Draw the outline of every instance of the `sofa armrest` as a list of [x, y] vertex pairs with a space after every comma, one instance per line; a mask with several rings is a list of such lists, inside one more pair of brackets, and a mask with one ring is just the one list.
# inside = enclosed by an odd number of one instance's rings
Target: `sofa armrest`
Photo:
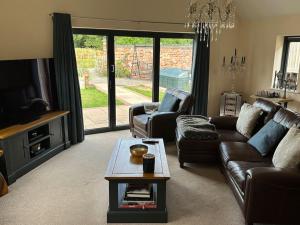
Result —
[[299, 212], [300, 204], [300, 175], [299, 171], [288, 169], [282, 169], [271, 167], [252, 168], [246, 172], [245, 204], [244, 213], [247, 222], [274, 223], [279, 223], [283, 222], [289, 224], [299, 224], [300, 222]]
[[217, 129], [235, 130], [236, 130], [236, 125], [238, 118], [239, 117], [225, 116], [217, 116], [213, 117], [210, 117], [209, 119], [210, 123], [214, 124], [215, 125]]
[[175, 138], [176, 118], [180, 115], [176, 112], [162, 112], [160, 113], [155, 113], [149, 118], [148, 127], [148, 136], [153, 138], [158, 137], [166, 137], [167, 141]]

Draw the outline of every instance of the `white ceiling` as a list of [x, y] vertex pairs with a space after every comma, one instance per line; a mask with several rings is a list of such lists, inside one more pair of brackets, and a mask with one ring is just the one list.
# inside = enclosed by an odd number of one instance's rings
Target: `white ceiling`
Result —
[[288, 15], [300, 15], [300, 0], [234, 0], [237, 6], [237, 12], [238, 14], [241, 18], [250, 19], [269, 17], [281, 16]]

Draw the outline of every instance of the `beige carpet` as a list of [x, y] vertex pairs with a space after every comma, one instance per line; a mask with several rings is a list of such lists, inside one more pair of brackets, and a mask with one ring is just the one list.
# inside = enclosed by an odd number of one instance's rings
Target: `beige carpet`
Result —
[[[99, 225], [106, 224], [106, 213], [108, 202], [108, 182], [103, 178], [110, 155], [117, 138], [130, 136], [128, 131], [115, 132], [86, 136], [86, 140], [82, 143], [72, 147], [49, 160], [40, 166], [17, 180], [10, 188], [10, 193], [0, 199], [0, 224], [29, 225]], [[244, 225], [244, 219], [235, 199], [218, 168], [213, 166], [188, 165], [188, 169], [180, 169], [177, 161], [175, 145], [168, 145], [166, 150], [172, 179], [167, 184], [167, 203], [169, 214], [169, 224], [184, 225]]]

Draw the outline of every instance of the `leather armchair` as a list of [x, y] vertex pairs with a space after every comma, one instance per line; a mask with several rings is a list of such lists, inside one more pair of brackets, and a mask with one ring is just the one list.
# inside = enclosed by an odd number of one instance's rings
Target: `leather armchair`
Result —
[[144, 103], [140, 104], [130, 107], [129, 112], [129, 117], [130, 131], [134, 137], [139, 137], [162, 138], [166, 141], [173, 141], [175, 138], [176, 118], [180, 115], [186, 114], [190, 114], [192, 109], [193, 101], [191, 94], [177, 89], [170, 89], [166, 91], [175, 96], [180, 100], [178, 108], [175, 112], [156, 112], [150, 115], [146, 114], [144, 108]]
[[259, 167], [257, 168], [253, 168], [247, 171], [246, 172], [245, 204], [244, 211], [245, 218], [248, 224], [252, 224], [256, 222], [271, 224], [299, 224], [300, 194], [300, 175], [299, 171], [269, 167]]

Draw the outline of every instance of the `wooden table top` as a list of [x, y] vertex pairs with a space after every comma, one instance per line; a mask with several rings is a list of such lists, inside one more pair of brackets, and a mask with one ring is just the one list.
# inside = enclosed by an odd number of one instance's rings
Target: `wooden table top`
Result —
[[[169, 168], [168, 167], [164, 144], [163, 139], [157, 139], [160, 143], [152, 144], [146, 144], [142, 143], [142, 139], [131, 138], [125, 139], [121, 138], [118, 141], [114, 149], [105, 175], [105, 179], [109, 180], [124, 179], [132, 179], [155, 180], [161, 179], [166, 180], [170, 178]], [[143, 173], [143, 164], [137, 164], [132, 160], [130, 150], [130, 146], [135, 144], [143, 144], [148, 146], [148, 153], [151, 153], [155, 155], [155, 169], [154, 173]]]
[[69, 111], [52, 111], [54, 112], [50, 112], [43, 115], [38, 119], [28, 123], [24, 124], [18, 124], [10, 126], [0, 130], [0, 139], [4, 139], [17, 134], [31, 129], [35, 127], [46, 123], [52, 120], [66, 115], [69, 114]]

